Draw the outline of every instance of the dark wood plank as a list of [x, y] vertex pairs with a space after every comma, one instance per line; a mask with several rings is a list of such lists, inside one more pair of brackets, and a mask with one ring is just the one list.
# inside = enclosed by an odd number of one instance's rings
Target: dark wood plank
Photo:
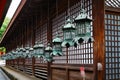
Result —
[[[105, 43], [104, 38], [105, 40], [104, 31], [105, 33], [104, 28], [104, 24], [105, 26], [104, 21], [104, 15], [105, 11], [104, 6], [105, 2], [104, 4], [104, 0], [92, 0], [93, 4], [93, 35], [95, 40], [94, 43], [94, 50], [93, 48], [94, 54], [94, 80], [105, 80], [104, 77], [105, 79], [104, 75], [105, 77], [105, 66], [104, 68], [105, 64], [105, 55], [104, 57], [105, 53], [105, 44], [104, 46]], [[97, 69], [97, 64], [98, 62], [102, 63], [103, 67], [103, 70], [99, 71]]]

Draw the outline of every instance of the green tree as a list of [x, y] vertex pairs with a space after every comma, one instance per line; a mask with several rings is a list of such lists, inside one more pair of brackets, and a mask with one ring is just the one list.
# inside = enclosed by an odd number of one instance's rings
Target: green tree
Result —
[[0, 29], [0, 39], [1, 39], [8, 25], [10, 21], [10, 18], [6, 17]]

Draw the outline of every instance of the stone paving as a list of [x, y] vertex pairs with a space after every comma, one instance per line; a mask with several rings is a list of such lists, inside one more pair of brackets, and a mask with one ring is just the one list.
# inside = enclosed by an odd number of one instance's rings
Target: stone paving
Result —
[[10, 80], [4, 73], [0, 68], [0, 80]]

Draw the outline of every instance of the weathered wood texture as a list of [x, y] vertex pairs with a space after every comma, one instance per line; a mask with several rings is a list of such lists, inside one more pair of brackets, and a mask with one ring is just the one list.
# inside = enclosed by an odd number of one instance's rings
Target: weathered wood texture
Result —
[[[95, 73], [93, 74], [95, 74], [94, 78], [96, 79], [94, 80], [105, 80], [104, 77], [105, 79], [104, 75], [105, 77], [105, 69], [104, 71], [105, 67], [105, 40], [104, 33], [105, 35], [104, 27], [105, 23], [104, 25], [104, 16], [105, 12], [104, 5], [104, 3], [105, 5], [104, 0], [98, 0], [100, 1], [96, 0], [93, 0], [93, 27], [94, 25], [93, 30], [94, 33], [93, 33], [95, 41], [94, 44], [94, 69]], [[97, 69], [97, 63], [101, 63], [103, 67], [103, 70], [99, 71]], [[101, 6], [99, 6], [100, 3]]]

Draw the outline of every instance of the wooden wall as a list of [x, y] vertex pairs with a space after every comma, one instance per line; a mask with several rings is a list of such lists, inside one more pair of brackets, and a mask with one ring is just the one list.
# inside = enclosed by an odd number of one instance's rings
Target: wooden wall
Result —
[[[91, 34], [94, 38], [96, 42], [88, 43], [84, 42], [84, 43], [78, 46], [77, 48], [71, 47], [67, 50], [66, 48], [62, 48], [64, 56], [57, 56], [53, 57], [54, 61], [55, 62], [47, 62], [42, 58], [36, 59], [38, 58], [30, 58], [26, 59], [20, 58], [13, 60], [7, 60], [7, 65], [15, 68], [25, 72], [31, 75], [41, 78], [45, 80], [83, 80], [80, 74], [80, 67], [85, 67], [86, 79], [87, 80], [105, 80], [104, 78], [105, 74], [104, 69], [105, 69], [104, 56], [104, 48], [105, 50], [104, 41], [104, 0], [83, 0], [83, 8], [86, 10], [88, 15], [93, 18], [93, 22], [91, 24]], [[16, 19], [16, 20], [13, 24], [10, 30], [11, 30], [5, 38], [2, 44], [6, 47], [8, 52], [17, 48], [24, 47], [28, 47], [26, 46], [33, 47], [36, 41], [37, 42], [42, 42], [46, 47], [48, 42], [51, 42], [54, 37], [55, 39], [56, 32], [58, 32], [61, 39], [63, 39], [63, 34], [62, 27], [65, 23], [66, 15], [67, 17], [69, 13], [71, 17], [76, 16], [80, 13], [81, 0], [46, 0], [42, 1], [36, 0], [30, 0], [32, 1], [27, 1], [27, 2], [22, 10]], [[97, 64], [98, 62], [102, 63], [103, 67], [103, 71], [97, 71]], [[101, 6], [98, 5], [101, 4]]]

